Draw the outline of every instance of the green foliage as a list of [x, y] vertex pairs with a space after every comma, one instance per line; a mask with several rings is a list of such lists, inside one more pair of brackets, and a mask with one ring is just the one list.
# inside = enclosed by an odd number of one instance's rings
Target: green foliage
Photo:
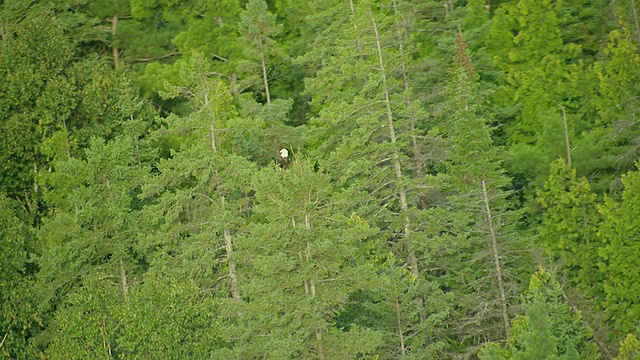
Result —
[[[405, 358], [471, 358], [480, 347], [482, 359], [598, 359], [594, 341], [607, 358], [623, 334], [636, 333], [640, 312], [637, 300], [638, 172], [632, 169], [640, 151], [637, 121], [639, 68], [637, 1], [541, 0], [399, 0], [327, 1], [261, 0], [74, 0], [36, 1], [0, 0], [0, 161], [0, 337], [0, 358]], [[532, 256], [562, 271], [564, 290], [543, 270], [534, 275], [520, 305], [514, 300], [533, 269]], [[637, 358], [637, 340], [631, 335], [620, 343], [619, 359]], [[281, 148], [288, 148], [292, 164], [284, 170], [273, 165]], [[570, 158], [570, 167], [554, 159]]]
[[75, 52], [74, 41], [66, 37], [62, 29], [49, 18], [28, 16], [15, 30], [15, 35], [0, 52], [0, 73], [7, 80], [3, 82], [3, 104], [0, 115], [3, 140], [1, 147], [5, 170], [0, 178], [0, 185], [9, 196], [20, 199], [28, 210], [36, 215], [41, 179], [51, 168], [51, 160], [82, 155], [82, 149], [88, 145], [91, 136], [113, 137], [123, 129], [122, 123], [138, 117], [151, 117], [154, 113], [148, 104], [141, 103], [133, 83], [132, 74], [126, 71], [115, 71], [98, 59], [77, 60], [73, 58]]
[[[140, 221], [135, 197], [147, 170], [141, 163], [145, 159], [140, 152], [140, 147], [133, 138], [118, 137], [112, 142], [94, 139], [86, 153], [86, 161], [74, 158], [58, 161], [53, 176], [56, 184], [65, 184], [66, 193], [51, 199], [52, 213], [43, 223], [38, 232], [39, 246], [41, 250], [38, 263], [40, 269], [35, 289], [39, 303], [39, 312], [48, 326], [36, 344], [47, 352], [64, 354], [70, 345], [69, 351], [90, 351], [90, 353], [79, 353], [78, 357], [97, 356], [96, 351], [104, 353], [103, 343], [97, 336], [113, 338], [101, 332], [94, 326], [108, 316], [111, 308], [121, 305], [128, 292], [129, 287], [143, 267], [140, 261], [138, 248]], [[88, 316], [90, 310], [92, 314], [92, 324], [77, 323], [77, 318], [86, 312]], [[91, 341], [93, 348], [82, 350], [82, 341], [73, 337], [79, 335]], [[65, 322], [75, 323], [77, 328], [65, 327]], [[57, 335], [61, 328], [69, 333]], [[109, 332], [115, 331], [109, 322]]]
[[496, 12], [486, 36], [487, 49], [493, 56], [495, 64], [501, 71], [496, 80], [499, 87], [493, 94], [491, 104], [503, 127], [503, 140], [508, 146], [509, 157], [505, 163], [505, 168], [523, 181], [539, 187], [548, 174], [548, 163], [564, 154], [563, 108], [565, 108], [571, 141], [576, 142], [576, 136], [589, 127], [584, 108], [578, 105], [593, 84], [585, 81], [584, 67], [579, 60], [582, 50], [579, 44], [566, 41], [568, 32], [562, 30], [574, 21], [574, 15], [563, 1], [536, 1], [522, 0], [503, 4]]
[[605, 135], [599, 134], [602, 138], [599, 147], [603, 154], [597, 157], [607, 161], [603, 165], [621, 171], [631, 170], [638, 157], [636, 142], [639, 136], [636, 127], [630, 124], [638, 110], [638, 90], [636, 85], [640, 79], [638, 45], [629, 28], [623, 27], [609, 32], [603, 60], [594, 64], [592, 70], [594, 75], [598, 80], [598, 96], [593, 100], [597, 111], [597, 120], [606, 130]]
[[117, 286], [102, 279], [85, 279], [82, 289], [70, 296], [56, 313], [53, 338], [44, 354], [50, 359], [64, 359], [70, 356], [81, 358], [97, 358], [117, 356], [135, 359], [162, 358], [168, 356], [172, 358], [207, 358], [218, 340], [214, 316], [215, 304], [207, 300], [202, 301], [197, 287], [189, 283], [168, 282], [150, 277], [141, 284], [133, 286], [126, 299], [121, 296]]
[[591, 190], [586, 178], [577, 179], [576, 170], [569, 168], [564, 160], [556, 160], [551, 167], [551, 174], [543, 189], [538, 190], [537, 199], [543, 208], [543, 219], [538, 229], [539, 239], [548, 252], [562, 259], [566, 268], [571, 272], [573, 280], [592, 294], [597, 294], [601, 291], [600, 284], [602, 279], [598, 274], [596, 265], [598, 261], [598, 251], [600, 244], [596, 237], [601, 220], [597, 210], [596, 195]]
[[0, 187], [8, 196], [19, 199], [31, 211], [35, 210], [34, 177], [43, 167], [43, 157], [39, 150], [42, 133], [42, 119], [38, 112], [39, 102], [47, 100], [47, 91], [53, 88], [61, 88], [62, 96], [62, 112], [68, 111], [66, 104], [71, 99], [66, 99], [65, 85], [59, 83], [65, 81], [59, 78], [73, 55], [73, 45], [64, 35], [63, 31], [51, 20], [43, 17], [30, 17], [21, 22], [16, 28], [7, 30], [12, 32], [10, 38], [5, 38], [0, 53], [0, 76], [3, 80], [0, 86], [0, 91], [3, 95], [0, 100], [0, 133], [2, 137], [0, 144], [0, 160], [2, 167], [0, 178]]
[[561, 287], [546, 270], [540, 268], [532, 277], [527, 291], [523, 299], [522, 307], [525, 313], [514, 320], [509, 340], [504, 347], [494, 344], [488, 345], [479, 352], [479, 357], [484, 360], [515, 359], [567, 359], [600, 359], [596, 345], [588, 341], [591, 335], [582, 326], [580, 316], [573, 313], [571, 307], [564, 302]]
[[640, 356], [640, 343], [635, 335], [630, 334], [622, 341], [620, 341], [620, 346], [618, 356], [614, 359], [619, 360], [637, 360]]
[[321, 358], [350, 358], [376, 354], [383, 341], [382, 334], [377, 331], [342, 322], [342, 328], [335, 327], [335, 318], [347, 305], [352, 294], [369, 288], [377, 282], [372, 266], [357, 257], [359, 245], [376, 232], [368, 224], [344, 217], [344, 201], [334, 197], [328, 176], [314, 171], [312, 162], [299, 156], [287, 171], [270, 167], [265, 168], [254, 177], [255, 203], [255, 216], [262, 220], [251, 225], [249, 234], [238, 239], [238, 256], [242, 271], [241, 293], [247, 300], [242, 309], [241, 323], [247, 325], [242, 338], [246, 345], [235, 345], [241, 352], [236, 357]]
[[248, 87], [263, 90], [264, 94], [259, 96], [269, 104], [271, 100], [269, 85], [271, 69], [277, 64], [285, 60], [287, 56], [280, 48], [274, 39], [282, 30], [282, 25], [276, 24], [276, 15], [270, 12], [264, 0], [248, 0], [245, 11], [240, 14], [240, 20], [238, 24], [238, 30], [241, 37], [240, 41], [247, 42], [242, 48], [244, 57], [238, 62], [239, 81], [238, 85], [241, 91]]
[[636, 295], [640, 290], [635, 280], [640, 274], [638, 267], [634, 265], [639, 261], [637, 249], [640, 232], [640, 172], [636, 170], [630, 172], [622, 177], [624, 188], [620, 201], [615, 201], [611, 198], [607, 198], [599, 208], [603, 221], [599, 229], [598, 236], [602, 243], [599, 252], [600, 258], [598, 264], [599, 271], [602, 275], [605, 297], [602, 301], [602, 305], [610, 320], [625, 334], [636, 330], [638, 316], [640, 316], [640, 301]]
[[27, 339], [33, 331], [32, 327], [37, 327], [36, 322], [40, 320], [35, 316], [33, 308], [35, 304], [30, 297], [33, 272], [30, 259], [30, 255], [35, 249], [26, 224], [16, 216], [18, 210], [15, 203], [0, 194], [0, 265], [0, 325], [2, 333], [2, 346], [0, 346], [0, 356], [9, 358], [24, 359], [28, 358]]
[[169, 138], [178, 143], [168, 158], [163, 159], [156, 164], [159, 173], [145, 181], [141, 197], [153, 203], [144, 209], [145, 217], [149, 220], [150, 234], [144, 241], [144, 251], [154, 256], [152, 269], [162, 274], [168, 269], [173, 269], [170, 273], [170, 278], [194, 279], [197, 286], [219, 295], [225, 294], [226, 288], [234, 293], [235, 284], [216, 280], [214, 276], [233, 276], [233, 266], [227, 265], [232, 252], [232, 239], [237, 235], [244, 232], [250, 208], [248, 196], [250, 177], [255, 168], [254, 164], [233, 152], [236, 138], [251, 135], [259, 124], [238, 117], [233, 106], [231, 94], [223, 82], [208, 78], [207, 59], [195, 52], [181, 70], [181, 85], [168, 86], [166, 97], [185, 97], [193, 111], [185, 117], [172, 116], [166, 119], [166, 126], [154, 132], [153, 137], [157, 139]]
[[[442, 277], [448, 286], [455, 289], [458, 307], [453, 314], [458, 326], [451, 336], [465, 346], [470, 343], [505, 338], [509, 326], [504, 319], [515, 309], [516, 298], [520, 267], [526, 268], [524, 233], [517, 238], [514, 225], [520, 214], [513, 210], [508, 189], [510, 180], [505, 176], [500, 157], [500, 148], [494, 145], [489, 124], [492, 115], [481, 101], [478, 80], [462, 34], [459, 33], [455, 40], [455, 51], [450, 82], [446, 93], [449, 99], [447, 103], [448, 113], [443, 119], [442, 131], [447, 149], [447, 155], [443, 172], [437, 175], [437, 184], [447, 197], [445, 208], [447, 223], [440, 235], [449, 248], [441, 262], [446, 263], [448, 273]], [[465, 288], [464, 283], [474, 284]]]

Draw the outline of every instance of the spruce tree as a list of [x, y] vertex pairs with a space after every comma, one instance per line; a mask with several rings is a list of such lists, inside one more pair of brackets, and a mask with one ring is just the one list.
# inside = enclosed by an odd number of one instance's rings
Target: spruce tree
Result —
[[[173, 114], [166, 119], [166, 126], [155, 132], [154, 136], [161, 141], [178, 142], [178, 149], [172, 149], [171, 156], [157, 163], [158, 175], [151, 178], [144, 184], [142, 198], [154, 200], [154, 204], [145, 209], [157, 235], [149, 238], [148, 248], [163, 247], [169, 255], [161, 260], [157, 268], [161, 270], [171, 263], [180, 276], [198, 279], [199, 285], [217, 295], [226, 293], [235, 301], [239, 300], [238, 280], [233, 251], [235, 233], [243, 231], [249, 209], [248, 180], [255, 165], [234, 153], [232, 138], [253, 130], [256, 125], [237, 117], [234, 110], [231, 93], [223, 82], [210, 78], [210, 62], [201, 54], [194, 52], [181, 70], [181, 84], [169, 85], [165, 97], [186, 97], [192, 109], [191, 113], [183, 118]], [[225, 291], [211, 291], [221, 286]]]
[[53, 356], [96, 357], [117, 352], [116, 341], [119, 325], [112, 313], [116, 308], [126, 304], [131, 287], [144, 269], [139, 252], [140, 213], [135, 196], [148, 169], [139, 161], [140, 153], [134, 138], [120, 137], [109, 143], [95, 138], [86, 153], [87, 160], [74, 158], [61, 160], [56, 164], [56, 176], [61, 184], [67, 184], [67, 196], [56, 197], [51, 203], [54, 209], [38, 231], [39, 244], [41, 251], [38, 264], [40, 268], [36, 289], [39, 302], [38, 313], [45, 317], [46, 327], [44, 334], [35, 339], [37, 346]]
[[241, 289], [244, 301], [240, 307], [239, 324], [240, 339], [228, 338], [234, 345], [234, 357], [247, 358], [265, 357], [284, 358], [350, 358], [375, 355], [383, 342], [382, 333], [351, 323], [341, 323], [341, 327], [336, 327], [336, 318], [352, 300], [352, 295], [375, 286], [378, 281], [372, 265], [358, 256], [358, 247], [364, 245], [376, 231], [363, 221], [345, 211], [345, 198], [334, 190], [327, 175], [314, 171], [312, 162], [299, 155], [286, 171], [272, 166], [263, 168], [254, 178], [255, 206], [248, 234], [238, 239], [238, 258], [240, 263]]
[[528, 0], [502, 4], [496, 12], [486, 36], [487, 48], [500, 72], [495, 75], [499, 88], [492, 96], [492, 106], [503, 128], [503, 139], [509, 152], [505, 167], [525, 186], [532, 182], [534, 186], [539, 186], [548, 174], [548, 164], [564, 152], [562, 109], [565, 108], [571, 134], [579, 134], [590, 126], [579, 103], [591, 85], [584, 81], [584, 66], [578, 61], [583, 49], [577, 44], [566, 41], [567, 33], [563, 30], [573, 21], [573, 15], [561, 1], [545, 1], [541, 3]]
[[274, 39], [282, 30], [282, 25], [276, 23], [276, 15], [272, 13], [268, 10], [267, 3], [263, 0], [249, 0], [246, 6], [246, 10], [240, 15], [240, 21], [238, 24], [238, 30], [242, 37], [247, 43], [244, 47], [244, 59], [239, 63], [240, 79], [240, 92], [245, 87], [257, 87], [264, 92], [263, 98], [266, 104], [271, 104], [270, 81], [270, 73], [276, 62], [286, 59], [286, 55], [279, 47], [277, 43]]
[[394, 341], [394, 353], [409, 356], [423, 352], [435, 353], [443, 348], [445, 336], [433, 326], [442, 320], [449, 307], [441, 288], [446, 286], [430, 278], [426, 270], [432, 267], [438, 252], [430, 241], [443, 228], [439, 221], [443, 219], [440, 209], [431, 206], [425, 192], [432, 196], [429, 185], [423, 179], [426, 160], [421, 158], [422, 150], [430, 146], [416, 139], [425, 132], [422, 126], [427, 116], [420, 102], [412, 96], [411, 81], [411, 44], [404, 26], [400, 3], [388, 2], [382, 7], [376, 7], [371, 2], [357, 3], [337, 3], [318, 16], [331, 16], [306, 59], [315, 72], [315, 76], [306, 82], [306, 91], [311, 97], [312, 109], [319, 114], [309, 122], [318, 139], [318, 149], [314, 154], [321, 159], [320, 165], [352, 199], [350, 206], [357, 214], [382, 230], [378, 236], [382, 244], [389, 243], [396, 260], [403, 264], [410, 275], [405, 277], [392, 275], [394, 281], [389, 281], [385, 293], [398, 300], [397, 307], [391, 299], [397, 337]]
[[25, 359], [33, 355], [27, 347], [28, 338], [39, 328], [38, 321], [40, 321], [34, 309], [37, 304], [32, 299], [33, 267], [29, 258], [36, 249], [30, 236], [27, 224], [17, 216], [20, 210], [15, 202], [0, 194], [0, 328], [2, 332], [0, 340], [0, 354], [8, 358]]
[[597, 274], [598, 253], [600, 246], [596, 236], [600, 223], [600, 219], [596, 206], [596, 196], [591, 190], [586, 178], [577, 179], [576, 170], [569, 168], [564, 160], [558, 160], [552, 164], [551, 174], [543, 189], [538, 190], [538, 195], [537, 199], [544, 209], [542, 222], [538, 229], [540, 243], [545, 247], [546, 251], [559, 258], [571, 275], [572, 280], [593, 296], [601, 292], [600, 283], [602, 279]]
[[531, 277], [529, 287], [522, 301], [522, 306], [524, 314], [516, 318], [510, 337], [505, 346], [501, 347], [495, 343], [485, 346], [479, 353], [479, 357], [484, 360], [515, 359], [527, 360], [544, 359], [572, 360], [583, 359], [601, 359], [595, 345], [589, 341], [590, 333], [582, 326], [579, 314], [574, 314], [569, 306], [564, 303], [561, 285], [545, 270], [541, 268]]
[[494, 145], [488, 123], [492, 115], [483, 107], [478, 88], [478, 80], [463, 37], [460, 33], [455, 40], [456, 49], [449, 88], [448, 114], [443, 132], [448, 145], [447, 152], [446, 171], [438, 175], [437, 182], [447, 196], [447, 202], [443, 204], [447, 211], [448, 222], [443, 233], [442, 240], [450, 249], [446, 257], [447, 271], [442, 277], [457, 294], [458, 307], [453, 316], [457, 325], [450, 335], [466, 346], [479, 342], [509, 337], [510, 315], [516, 307], [514, 303], [518, 273], [522, 268], [526, 268], [526, 258], [513, 256], [516, 250], [524, 250], [524, 246], [515, 236], [515, 227], [519, 214], [511, 209], [508, 189], [509, 181], [501, 167], [500, 148]]

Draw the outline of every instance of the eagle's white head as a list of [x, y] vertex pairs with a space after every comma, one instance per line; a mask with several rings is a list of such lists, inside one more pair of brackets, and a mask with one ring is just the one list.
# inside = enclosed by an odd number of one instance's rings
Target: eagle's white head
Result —
[[280, 156], [284, 158], [288, 157], [288, 150], [286, 149], [281, 149], [280, 152]]

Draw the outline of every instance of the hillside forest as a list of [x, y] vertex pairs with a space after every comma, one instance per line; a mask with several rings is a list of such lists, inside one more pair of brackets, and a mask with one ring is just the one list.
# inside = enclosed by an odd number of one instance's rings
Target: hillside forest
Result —
[[[633, 0], [1, 0], [0, 17], [0, 358], [18, 359], [342, 359], [629, 360], [640, 359], [640, 4]], [[278, 166], [281, 148], [289, 152], [288, 166]]]

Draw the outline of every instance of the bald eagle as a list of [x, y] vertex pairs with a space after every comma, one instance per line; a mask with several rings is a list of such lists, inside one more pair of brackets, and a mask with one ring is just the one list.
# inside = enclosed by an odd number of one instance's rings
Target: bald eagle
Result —
[[286, 149], [281, 149], [280, 152], [279, 164], [280, 168], [285, 169], [287, 169], [289, 162], [288, 150]]

